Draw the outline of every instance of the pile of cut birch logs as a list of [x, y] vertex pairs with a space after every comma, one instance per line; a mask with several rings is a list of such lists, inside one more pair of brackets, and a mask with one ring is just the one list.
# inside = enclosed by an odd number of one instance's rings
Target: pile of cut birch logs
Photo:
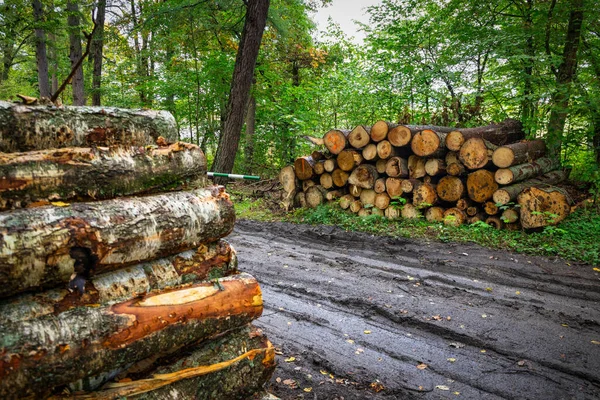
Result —
[[262, 313], [262, 298], [258, 283], [252, 276], [238, 271], [236, 252], [223, 238], [233, 230], [235, 217], [232, 203], [222, 187], [206, 186], [206, 158], [197, 146], [179, 142], [170, 145], [164, 138], [174, 137], [175, 127], [172, 115], [163, 112], [92, 107], [29, 106], [0, 102], [0, 399], [34, 398], [137, 399], [224, 399], [245, 398], [261, 390], [275, 368], [274, 348], [260, 330], [249, 324]]
[[425, 217], [429, 221], [441, 221], [452, 226], [483, 221], [499, 229], [536, 228], [558, 223], [569, 214], [571, 199], [565, 191], [555, 185], [567, 179], [569, 173], [561, 169], [559, 161], [546, 156], [546, 145], [542, 139], [526, 140], [520, 122], [509, 119], [501, 123], [473, 128], [459, 129], [437, 126], [400, 125], [379, 121], [372, 126], [358, 126], [351, 130], [330, 130], [322, 138], [307, 138], [327, 150], [316, 150], [309, 156], [297, 158], [293, 166], [286, 166], [280, 171], [279, 178], [283, 188], [283, 207], [288, 210], [293, 207], [315, 207], [325, 202], [338, 202], [340, 206], [362, 216], [373, 215], [385, 216], [392, 219]]

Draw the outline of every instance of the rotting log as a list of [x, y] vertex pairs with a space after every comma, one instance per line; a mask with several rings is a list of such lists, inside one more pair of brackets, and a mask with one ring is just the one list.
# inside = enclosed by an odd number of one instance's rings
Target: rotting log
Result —
[[447, 209], [444, 213], [444, 217], [443, 221], [445, 225], [454, 226], [459, 226], [465, 223], [467, 219], [467, 216], [465, 212], [454, 207]]
[[492, 155], [492, 160], [495, 165], [500, 168], [507, 168], [511, 166], [531, 162], [545, 155], [546, 153], [546, 145], [545, 141], [541, 139], [526, 141], [505, 145], [497, 148]]
[[361, 125], [358, 125], [348, 134], [347, 139], [352, 147], [356, 149], [361, 149], [368, 145], [370, 141], [370, 127], [365, 126]]
[[446, 170], [447, 174], [453, 176], [459, 176], [464, 175], [466, 174], [466, 170], [463, 164], [459, 161], [455, 162], [454, 162], [447, 165]]
[[349, 209], [354, 213], [358, 213], [363, 207], [363, 205], [361, 201], [359, 200], [354, 200], [350, 205]]
[[337, 163], [338, 167], [344, 171], [348, 172], [352, 170], [363, 162], [363, 157], [361, 153], [356, 150], [351, 149], [347, 149], [340, 152], [337, 157]]
[[402, 205], [401, 214], [402, 218], [409, 219], [416, 219], [420, 218], [422, 214], [416, 206], [410, 203], [409, 203]]
[[568, 178], [568, 172], [563, 170], [555, 170], [557, 171], [552, 171], [536, 178], [520, 182], [513, 185], [503, 187], [496, 190], [493, 194], [493, 201], [498, 204], [503, 205], [516, 201], [518, 195], [525, 189], [533, 186], [537, 187], [550, 186], [562, 182]]
[[373, 143], [369, 143], [369, 144], [365, 146], [362, 150], [362, 155], [365, 161], [373, 161], [378, 159], [377, 150], [377, 145]]
[[486, 201], [484, 204], [484, 210], [487, 215], [494, 215], [498, 214], [500, 210], [496, 203], [492, 201]]
[[375, 205], [375, 201], [376, 195], [375, 191], [371, 189], [363, 189], [359, 197], [363, 207], [371, 207]]
[[380, 178], [379, 178], [375, 181], [374, 190], [377, 193], [384, 193], [386, 190], [386, 178], [382, 177]]
[[504, 228], [504, 223], [499, 216], [488, 216], [485, 220], [486, 223], [494, 228], [498, 230], [500, 230]]
[[306, 205], [311, 208], [315, 208], [324, 202], [327, 191], [320, 185], [314, 185], [309, 188], [305, 191]]
[[408, 145], [415, 134], [424, 130], [431, 130], [442, 133], [447, 133], [452, 132], [453, 128], [448, 127], [425, 125], [390, 125], [388, 133], [387, 138], [393, 145], [399, 147]]
[[162, 137], [169, 141], [174, 141], [178, 137], [175, 119], [169, 112], [139, 109], [124, 109], [109, 107], [90, 107], [31, 105], [16, 104], [0, 101], [0, 152], [20, 152], [68, 147], [110, 146], [114, 145], [129, 146], [145, 146], [155, 144], [158, 138]]
[[411, 144], [411, 148], [416, 156], [438, 158], [444, 156], [447, 151], [445, 144], [446, 133], [438, 132], [429, 129], [425, 129], [415, 134], [412, 139]]
[[428, 159], [425, 164], [425, 169], [426, 173], [430, 176], [433, 176], [442, 175], [446, 173], [446, 165], [444, 160], [440, 159]]
[[47, 206], [0, 213], [0, 297], [36, 288], [68, 283], [78, 264], [87, 273], [99, 273], [192, 249], [205, 242], [215, 241], [231, 233], [235, 220], [233, 205], [221, 186], [187, 192], [174, 192], [143, 197], [133, 197], [85, 203], [75, 203], [65, 206]]
[[566, 218], [569, 214], [572, 201], [569, 195], [563, 189], [554, 187], [534, 187], [525, 188], [517, 197], [517, 201], [520, 207], [520, 222], [523, 228], [527, 229], [534, 228], [538, 228], [557, 224]]
[[195, 283], [203, 280], [224, 277], [237, 273], [237, 258], [235, 250], [224, 239], [213, 243], [200, 245], [196, 250], [190, 250], [171, 256], [139, 264], [122, 269], [97, 275], [86, 281], [84, 293], [63, 289], [51, 289], [40, 293], [24, 294], [18, 296], [0, 300], [0, 324], [19, 323], [46, 316], [59, 314], [73, 308], [88, 306], [94, 307], [110, 305], [143, 295], [151, 291], [173, 288], [182, 284]]
[[466, 191], [465, 186], [463, 182], [460, 178], [453, 176], [445, 176], [441, 178], [436, 187], [437, 194], [441, 200], [449, 202], [457, 202], [466, 195]]
[[233, 331], [229, 333], [161, 358], [157, 361], [149, 360], [150, 365], [149, 371], [142, 374], [142, 378], [133, 380], [126, 375], [120, 382], [110, 382], [95, 392], [59, 394], [49, 398], [53, 400], [67, 399], [90, 400], [110, 400], [124, 398], [142, 400], [179, 400], [184, 399], [224, 400], [249, 398], [256, 392], [260, 391], [275, 370], [275, 349], [261, 330], [250, 325]]
[[465, 211], [466, 215], [472, 217], [473, 217], [481, 213], [480, 208], [475, 205], [472, 205], [468, 207], [467, 208]]
[[50, 388], [72, 382], [110, 370], [122, 368], [129, 364], [169, 350], [175, 347], [193, 343], [251, 322], [262, 313], [262, 297], [258, 282], [247, 273], [219, 279], [217, 284], [213, 282], [196, 284], [149, 294], [109, 306], [101, 307], [79, 307], [58, 314], [24, 322], [3, 324], [0, 328], [0, 346], [3, 350], [0, 366], [0, 395], [4, 399], [29, 396], [40, 396]]
[[466, 168], [473, 170], [483, 168], [492, 163], [492, 156], [497, 147], [490, 142], [478, 137], [467, 139], [460, 149], [459, 154], [459, 159]]
[[331, 173], [332, 179], [334, 186], [339, 187], [344, 187], [348, 181], [349, 175], [347, 172], [342, 170], [338, 168], [339, 169], [336, 169]]
[[390, 205], [389, 207], [384, 210], [384, 216], [389, 219], [399, 219], [401, 216], [401, 212], [400, 208], [393, 205]]
[[403, 193], [401, 185], [402, 181], [402, 180], [397, 178], [391, 177], [389, 177], [385, 179], [385, 183], [386, 191], [390, 197], [392, 199], [402, 195]]
[[457, 208], [464, 211], [470, 206], [471, 206], [471, 200], [466, 198], [462, 198], [456, 201], [456, 208]]
[[425, 212], [425, 217], [427, 221], [432, 222], [442, 222], [444, 219], [444, 209], [440, 207], [435, 206], [428, 208]]
[[380, 159], [388, 159], [396, 155], [396, 149], [391, 145], [389, 141], [385, 140], [383, 140], [378, 143], [376, 147], [377, 155]]
[[306, 197], [304, 192], [300, 191], [294, 196], [294, 206], [298, 208], [306, 208]]
[[304, 180], [310, 179], [314, 176], [314, 171], [313, 166], [315, 165], [315, 161], [313, 160], [312, 156], [306, 156], [302, 157], [298, 157], [294, 162], [294, 169], [297, 179]]
[[438, 194], [437, 196], [435, 185], [427, 183], [422, 183], [416, 187], [413, 191], [413, 205], [418, 208], [430, 207], [436, 203], [438, 199]]
[[347, 137], [351, 131], [334, 129], [329, 131], [324, 135], [323, 140], [324, 144], [331, 154], [338, 155], [342, 151], [347, 148], [348, 144]]
[[362, 164], [355, 169], [347, 180], [351, 184], [356, 185], [364, 189], [372, 189], [375, 182], [379, 177], [375, 167], [369, 164]]
[[389, 177], [393, 177], [397, 178], [399, 177], [404, 178], [409, 176], [409, 172], [408, 163], [406, 159], [399, 157], [391, 157], [386, 163], [386, 167], [385, 172]]
[[51, 201], [90, 200], [97, 200], [166, 190], [189, 183], [201, 187], [206, 185], [206, 158], [199, 147], [191, 144], [179, 142], [168, 146], [160, 147], [69, 148], [19, 153], [0, 153], [0, 209], [24, 207], [32, 203], [47, 204]]
[[498, 146], [500, 146], [520, 140], [524, 139], [525, 134], [522, 128], [522, 124], [518, 121], [513, 119], [508, 119], [498, 124], [492, 124], [487, 126], [471, 128], [467, 128], [454, 130], [447, 135], [446, 140], [446, 145], [449, 150], [458, 151], [465, 142], [471, 138], [479, 138], [484, 139]]
[[498, 185], [494, 179], [494, 173], [484, 169], [480, 169], [469, 174], [467, 178], [467, 192], [470, 199], [479, 203], [483, 203], [493, 197], [494, 192], [498, 189]]
[[495, 179], [497, 183], [504, 185], [512, 184], [547, 173], [553, 170], [560, 168], [560, 161], [556, 159], [544, 158], [540, 158], [530, 163], [521, 164], [505, 168], [498, 169], [495, 174]]
[[390, 197], [387, 193], [383, 192], [384, 193], [380, 193], [376, 194], [374, 201], [374, 206], [379, 209], [381, 210], [385, 210], [389, 206], [390, 202]]
[[425, 164], [426, 160], [420, 156], [412, 155], [409, 158], [407, 163], [409, 172], [409, 177], [413, 179], [418, 179], [424, 177], [426, 174], [425, 168]]

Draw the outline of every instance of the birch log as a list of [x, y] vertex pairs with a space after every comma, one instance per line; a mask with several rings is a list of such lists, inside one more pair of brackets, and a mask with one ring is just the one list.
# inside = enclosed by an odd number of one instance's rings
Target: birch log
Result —
[[171, 288], [188, 283], [195, 283], [210, 278], [212, 279], [227, 276], [237, 273], [237, 258], [235, 250], [224, 240], [212, 243], [200, 245], [199, 249], [186, 251], [176, 255], [97, 275], [86, 282], [84, 294], [66, 289], [53, 289], [39, 293], [27, 294], [0, 300], [0, 324], [24, 322], [49, 315], [61, 313], [75, 307], [109, 305], [146, 294], [151, 291]]
[[70, 148], [20, 153], [0, 153], [0, 209], [23, 207], [35, 202], [63, 201], [93, 199], [104, 199], [143, 193], [149, 193], [176, 187], [187, 182], [195, 181], [197, 186], [206, 186], [206, 159], [201, 149], [194, 145], [180, 142], [165, 147], [151, 148], [136, 147], [92, 148]]
[[160, 136], [170, 141], [176, 140], [177, 132], [175, 120], [169, 112], [152, 110], [135, 110], [106, 107], [64, 107], [16, 104], [0, 101], [0, 152], [21, 152], [54, 148], [122, 145], [131, 146], [140, 146], [153, 145]]
[[[270, 378], [275, 369], [275, 349], [260, 329], [251, 326], [247, 326], [230, 333], [185, 350], [155, 364], [143, 379], [107, 384], [102, 389], [95, 392], [79, 394], [75, 393], [53, 396], [51, 400], [66, 399], [85, 399], [104, 400], [125, 398], [143, 400], [174, 400], [189, 399], [222, 400], [250, 398], [254, 393], [260, 391], [262, 387]], [[169, 363], [169, 358], [177, 360]]]
[[68, 383], [109, 370], [113, 370], [179, 346], [193, 343], [246, 324], [262, 314], [262, 297], [258, 283], [251, 275], [241, 274], [220, 279], [217, 283], [202, 283], [176, 289], [157, 292], [106, 307], [78, 307], [60, 314], [25, 322], [3, 324], [0, 328], [0, 346], [3, 350], [0, 366], [0, 396], [5, 399], [29, 396], [39, 396], [50, 388]]
[[[197, 247], [202, 243], [214, 241], [231, 233], [235, 219], [233, 205], [221, 186], [189, 192], [177, 192], [137, 198], [126, 198], [86, 203], [74, 203], [65, 207], [48, 206], [0, 213], [0, 298], [34, 288], [67, 283], [74, 272], [76, 262], [82, 264], [87, 273], [98, 273], [174, 254]], [[79, 250], [85, 257], [73, 257], [74, 250]]]

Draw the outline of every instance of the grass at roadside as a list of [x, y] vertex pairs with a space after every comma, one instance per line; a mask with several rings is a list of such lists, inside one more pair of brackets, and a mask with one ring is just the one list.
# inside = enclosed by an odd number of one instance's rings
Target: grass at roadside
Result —
[[529, 233], [521, 231], [496, 230], [484, 223], [457, 227], [446, 226], [442, 223], [429, 223], [423, 219], [409, 220], [405, 219], [391, 220], [376, 216], [361, 217], [341, 209], [336, 205], [324, 205], [314, 209], [299, 209], [287, 214], [275, 211], [269, 205], [267, 200], [248, 197], [238, 194], [233, 194], [237, 217], [263, 221], [284, 221], [296, 223], [335, 225], [343, 229], [397, 237], [424, 238], [438, 240], [445, 242], [473, 242], [490, 248], [505, 249], [533, 255], [558, 256], [569, 260], [580, 261], [594, 265], [600, 265], [600, 213], [592, 209], [582, 209], [572, 214], [564, 221], [556, 227], [547, 227], [543, 231]]

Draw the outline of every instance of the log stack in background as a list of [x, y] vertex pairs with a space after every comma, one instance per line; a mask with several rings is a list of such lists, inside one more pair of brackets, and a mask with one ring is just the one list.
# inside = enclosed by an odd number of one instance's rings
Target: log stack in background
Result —
[[400, 125], [379, 121], [371, 127], [361, 125], [350, 131], [334, 129], [325, 134], [322, 141], [327, 150], [315, 151], [309, 156], [297, 158], [293, 166], [282, 168], [279, 177], [284, 189], [283, 206], [287, 209], [294, 207], [315, 207], [325, 202], [338, 201], [340, 206], [360, 215], [384, 215], [389, 218], [417, 218], [423, 216], [430, 221], [440, 221], [453, 225], [483, 221], [499, 229], [535, 228], [558, 223], [568, 215], [570, 208], [570, 197], [555, 185], [567, 179], [567, 172], [562, 170], [558, 161], [545, 157], [546, 147], [543, 140], [525, 140], [520, 122], [509, 119], [499, 124], [463, 129], [435, 126]]
[[170, 114], [113, 109], [8, 105], [0, 103], [0, 150], [25, 152], [0, 153], [0, 397], [4, 399], [30, 398], [132, 398], [153, 399], [186, 398], [222, 399], [243, 398], [261, 390], [274, 370], [274, 349], [265, 336], [250, 323], [262, 313], [262, 298], [258, 283], [252, 276], [238, 271], [235, 251], [223, 238], [233, 230], [235, 216], [232, 203], [222, 187], [206, 186], [206, 158], [197, 146], [184, 143], [169, 144], [165, 138], [174, 137]]

